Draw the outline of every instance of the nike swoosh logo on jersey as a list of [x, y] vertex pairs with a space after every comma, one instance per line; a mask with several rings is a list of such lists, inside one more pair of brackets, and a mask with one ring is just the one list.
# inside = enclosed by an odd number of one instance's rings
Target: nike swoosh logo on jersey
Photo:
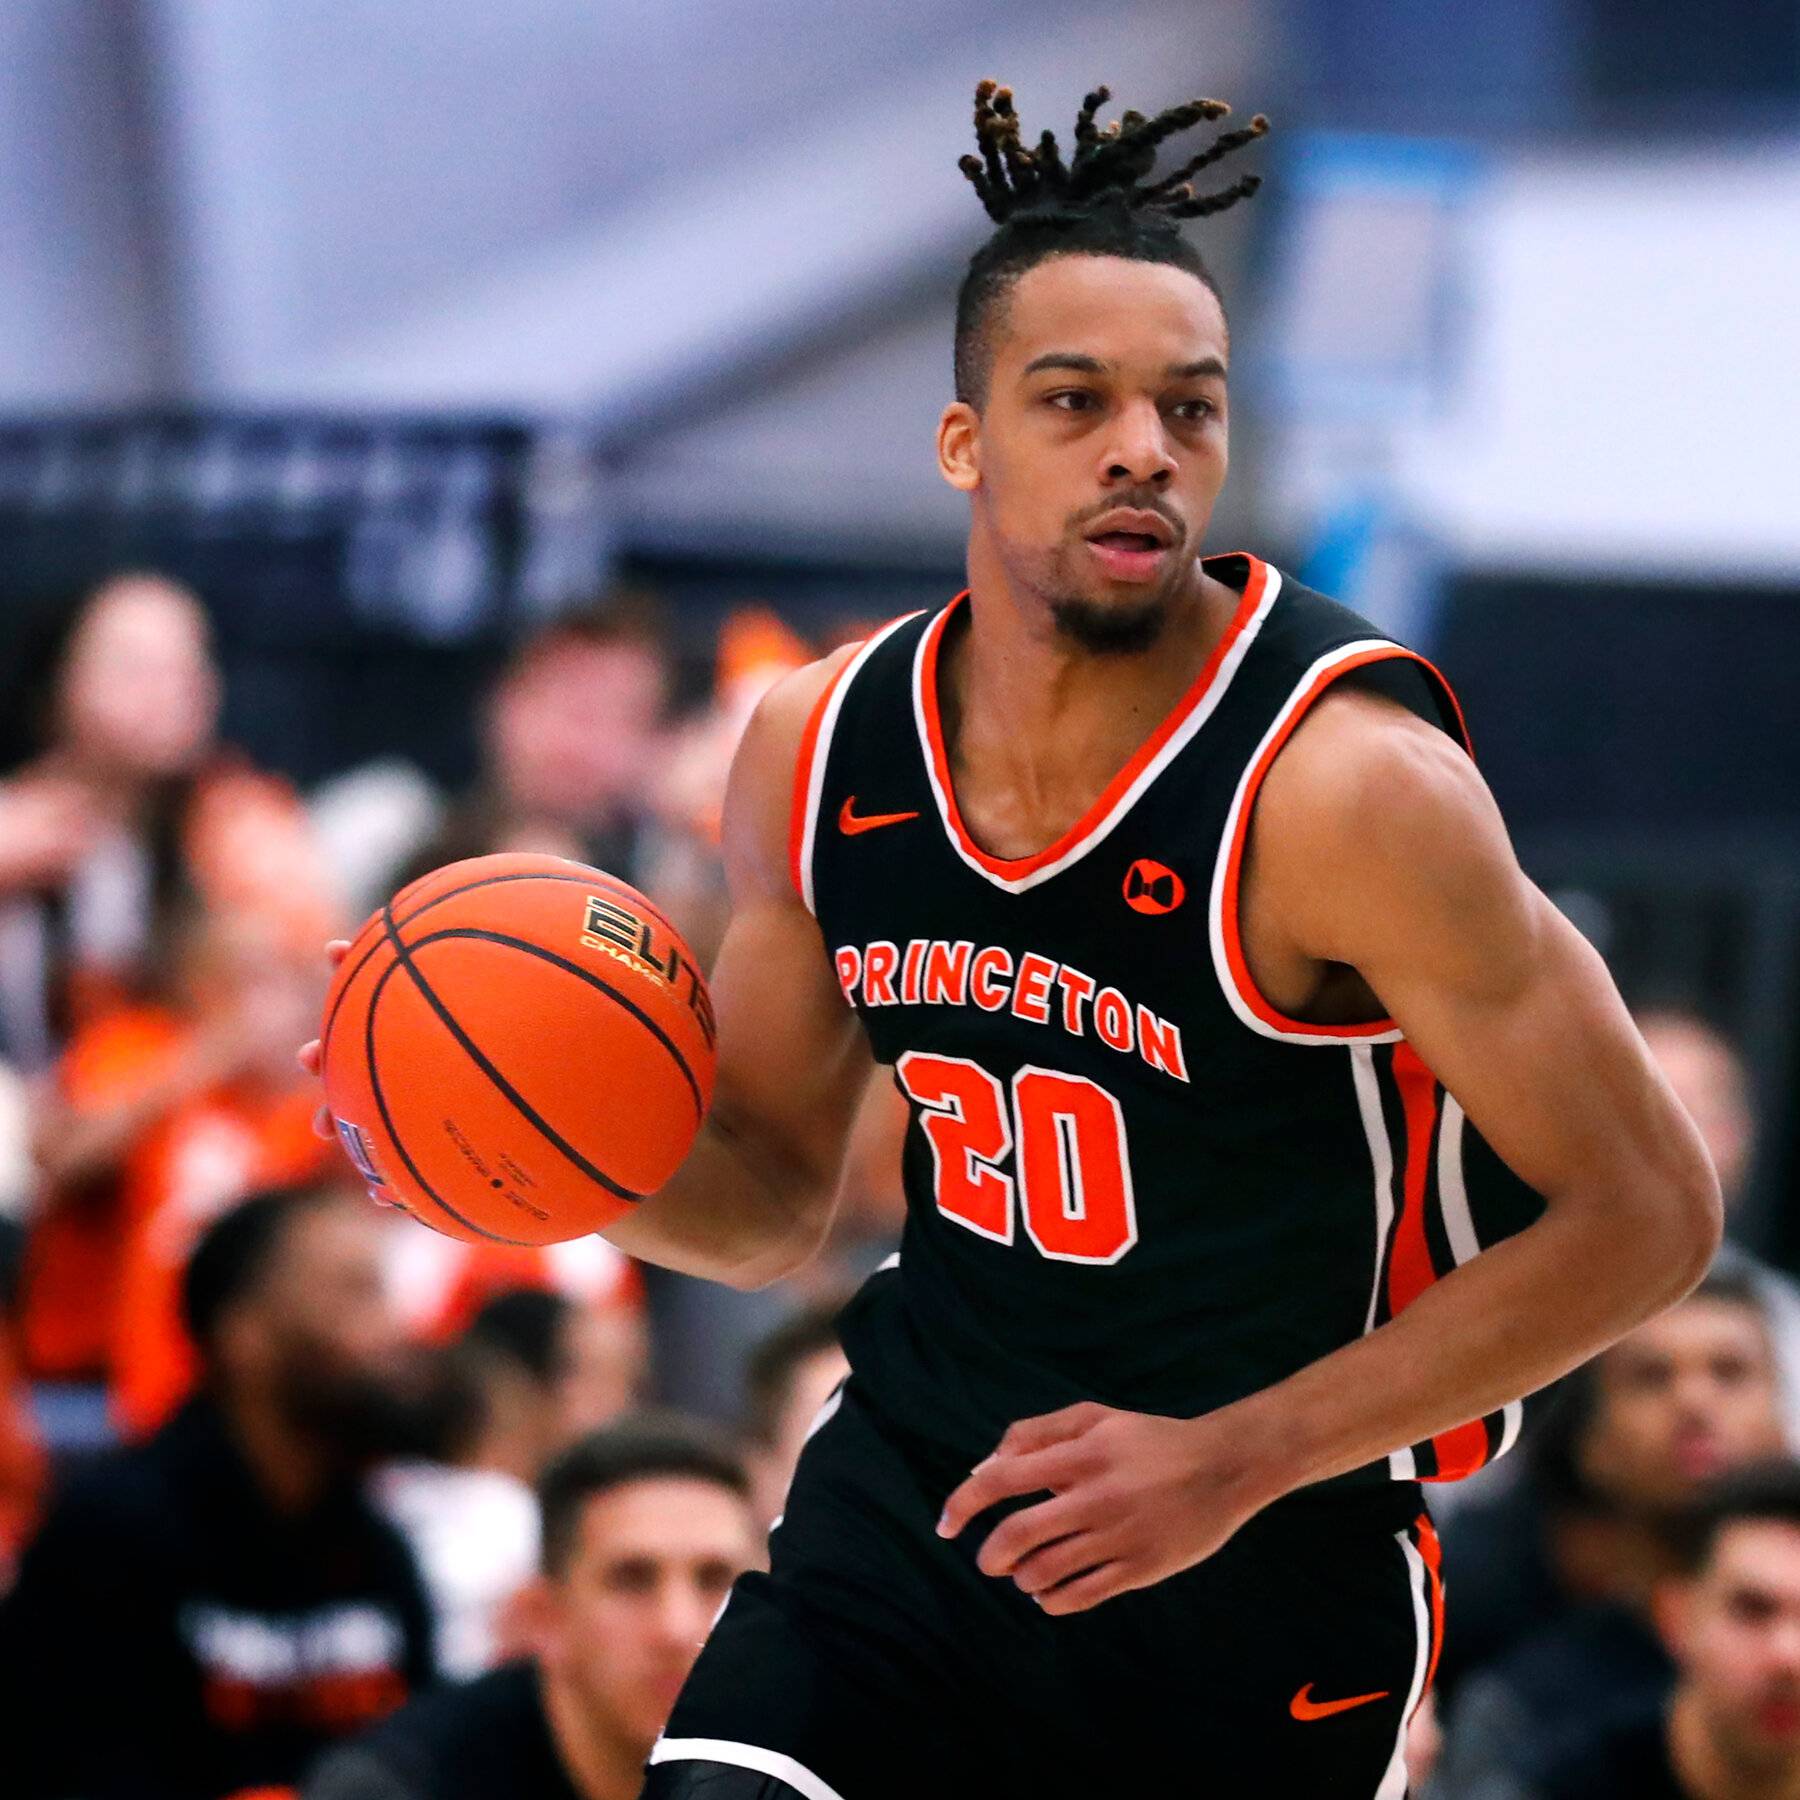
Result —
[[1291, 1715], [1297, 1720], [1307, 1722], [1318, 1720], [1389, 1697], [1389, 1691], [1385, 1690], [1331, 1701], [1314, 1701], [1311, 1697], [1312, 1685], [1309, 1681], [1293, 1698], [1290, 1704]]
[[858, 816], [853, 812], [855, 797], [850, 795], [844, 802], [838, 817], [839, 829], [846, 835], [855, 835], [886, 826], [917, 819], [920, 815], [917, 811], [910, 811]]

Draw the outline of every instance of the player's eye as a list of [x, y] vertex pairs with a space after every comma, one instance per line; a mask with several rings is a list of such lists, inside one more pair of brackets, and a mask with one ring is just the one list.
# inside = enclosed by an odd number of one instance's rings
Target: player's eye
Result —
[[1083, 412], [1091, 410], [1098, 405], [1097, 397], [1087, 390], [1072, 389], [1056, 391], [1045, 397], [1050, 405], [1072, 412]]
[[1211, 400], [1201, 397], [1196, 397], [1176, 402], [1170, 409], [1176, 417], [1184, 420], [1197, 421], [1213, 415], [1219, 410]]

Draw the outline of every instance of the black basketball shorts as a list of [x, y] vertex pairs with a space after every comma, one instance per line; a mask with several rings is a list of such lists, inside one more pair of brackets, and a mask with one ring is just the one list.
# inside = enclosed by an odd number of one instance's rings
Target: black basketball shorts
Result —
[[771, 1536], [772, 1570], [739, 1578], [652, 1754], [649, 1794], [679, 1794], [703, 1765], [726, 1765], [778, 1778], [805, 1800], [1054, 1800], [1116, 1795], [1402, 1800], [1404, 1726], [1430, 1679], [1441, 1616], [1435, 1539], [1414, 1487], [1290, 1496], [1255, 1518], [1212, 1558], [1177, 1576], [1072, 1616], [1049, 1617], [1007, 1580], [982, 1575], [973, 1559], [999, 1508], [947, 1543], [933, 1529], [947, 1495], [968, 1470], [893, 1432], [852, 1379], [824, 1412], [802, 1456], [784, 1519]]

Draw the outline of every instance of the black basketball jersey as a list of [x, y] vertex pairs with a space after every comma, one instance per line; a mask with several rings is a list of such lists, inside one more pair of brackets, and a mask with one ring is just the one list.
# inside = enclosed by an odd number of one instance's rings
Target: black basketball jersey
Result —
[[[1468, 746], [1454, 698], [1435, 669], [1360, 618], [1252, 557], [1209, 557], [1206, 570], [1243, 594], [1229, 628], [1191, 688], [1081, 820], [1040, 854], [1009, 861], [983, 852], [959, 818], [938, 711], [938, 649], [966, 599], [891, 623], [847, 662], [809, 721], [796, 773], [792, 878], [818, 922], [841, 987], [911, 1105], [903, 1161], [908, 1213], [899, 1259], [870, 1278], [841, 1322], [848, 1356], [874, 1403], [905, 1429], [977, 1461], [1012, 1421], [1087, 1398], [1133, 1410], [1191, 1417], [1265, 1388], [1381, 1324], [1442, 1274], [1537, 1216], [1542, 1204], [1497, 1158], [1390, 1022], [1323, 1026], [1286, 1017], [1256, 990], [1238, 940], [1237, 892], [1244, 842], [1261, 781], [1304, 712], [1335, 680], [1376, 686]], [[1522, 1416], [1517, 1403], [1344, 1479], [1454, 1479], [1512, 1447]]]

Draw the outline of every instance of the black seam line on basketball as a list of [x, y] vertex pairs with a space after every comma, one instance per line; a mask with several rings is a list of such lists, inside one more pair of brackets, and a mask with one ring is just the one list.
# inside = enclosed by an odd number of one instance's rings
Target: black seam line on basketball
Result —
[[[579, 874], [548, 871], [517, 871], [483, 877], [456, 886], [423, 902], [396, 923], [403, 929], [432, 909], [454, 897], [484, 886], [530, 880], [536, 880], [594, 886], [595, 878], [632, 897], [651, 911], [660, 923], [674, 935], [680, 936], [668, 918], [619, 878], [597, 869], [588, 869]], [[342, 982], [321, 1033], [321, 1056], [328, 1047], [335, 1019], [352, 983], [387, 937], [385, 927]], [[391, 907], [372, 914], [363, 928], [381, 922]]]
[[[608, 1176], [565, 1140], [524, 1098], [485, 1055], [447, 1009], [417, 968], [411, 952], [424, 944], [452, 937], [490, 938], [528, 952], [537, 949], [529, 943], [468, 927], [434, 934], [414, 946], [407, 946], [389, 925], [399, 965], [405, 968], [415, 987], [473, 1061], [530, 1124], [534, 1126], [549, 1143], [592, 1180], [618, 1197], [635, 1203], [645, 1196]], [[616, 996], [629, 1010], [636, 1011], [623, 996]], [[391, 922], [391, 905], [382, 909]]]
[[607, 994], [652, 1033], [677, 1065], [690, 1091], [698, 1119], [705, 1119], [705, 1105], [696, 1079], [683, 1053], [657, 1022], [626, 995], [599, 975], [547, 948], [507, 934], [476, 927], [448, 927], [429, 933], [409, 947], [415, 950], [429, 944], [450, 939], [477, 939], [504, 945], [549, 962], [587, 984]]
[[382, 1090], [374, 1050], [374, 1023], [379, 995], [401, 965], [397, 960], [378, 978], [366, 1013], [365, 1034], [365, 1060], [368, 1068], [372, 1092], [385, 1130], [410, 1175], [426, 1195], [447, 1214], [469, 1230], [497, 1243], [531, 1248], [526, 1240], [516, 1240], [489, 1230], [466, 1217], [434, 1190], [408, 1152], [393, 1120]]
[[[425, 901], [397, 923], [402, 928], [449, 899], [477, 888], [500, 883], [533, 879], [564, 883], [587, 883], [590, 874], [568, 875], [546, 871], [518, 871], [485, 877], [454, 887]], [[369, 924], [384, 923], [376, 941], [363, 954], [340, 987], [321, 1036], [321, 1054], [328, 1045], [335, 1019], [352, 982], [387, 938], [384, 920], [391, 920], [391, 903], [370, 916]]]

